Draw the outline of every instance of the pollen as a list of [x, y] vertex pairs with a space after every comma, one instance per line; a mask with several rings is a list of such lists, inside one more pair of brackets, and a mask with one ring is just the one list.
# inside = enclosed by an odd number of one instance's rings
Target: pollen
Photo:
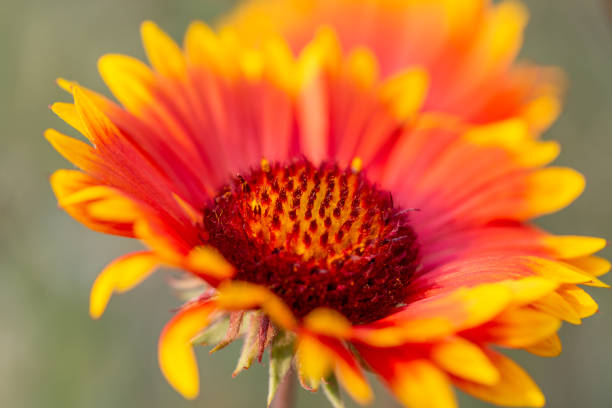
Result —
[[274, 163], [262, 160], [259, 168], [237, 176], [221, 189], [204, 211], [203, 226], [207, 244], [216, 247], [237, 269], [236, 279], [266, 286], [284, 300], [299, 318], [317, 307], [327, 307], [338, 311], [354, 323], [366, 323], [386, 316], [402, 305], [406, 289], [417, 267], [418, 247], [416, 236], [409, 223], [408, 212], [394, 206], [391, 194], [378, 188], [367, 180], [363, 172], [355, 171], [354, 165], [344, 170], [332, 163], [324, 163], [317, 167], [302, 158], [288, 164]]

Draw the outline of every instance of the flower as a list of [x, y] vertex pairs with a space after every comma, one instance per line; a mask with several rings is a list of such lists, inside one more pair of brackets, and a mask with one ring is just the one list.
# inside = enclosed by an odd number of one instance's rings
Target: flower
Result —
[[321, 26], [330, 26], [336, 31], [343, 49], [350, 50], [365, 47], [371, 50], [379, 62], [381, 74], [386, 78], [411, 66], [422, 67], [428, 74], [428, 92], [423, 102], [423, 110], [450, 113], [472, 123], [483, 124], [515, 117], [525, 119], [532, 132], [541, 132], [553, 122], [560, 110], [559, 95], [562, 88], [562, 76], [556, 69], [523, 63], [517, 65], [513, 63], [522, 43], [523, 30], [528, 19], [528, 12], [522, 4], [514, 0], [506, 0], [494, 5], [488, 0], [421, 0], [417, 1], [391, 0], [248, 0], [224, 20], [224, 24], [235, 30], [241, 38], [254, 44], [267, 36], [279, 33], [286, 37], [295, 51], [300, 50]]
[[91, 292], [90, 315], [100, 318], [112, 294], [129, 290], [161, 266], [176, 267], [207, 287], [189, 299], [164, 328], [159, 341], [159, 367], [172, 386], [188, 399], [200, 392], [193, 344], [218, 342], [215, 351], [241, 336], [245, 339], [236, 374], [270, 351], [270, 403], [279, 382], [294, 365], [304, 388], [322, 389], [338, 404], [338, 381], [356, 401], [367, 404], [373, 397], [363, 369], [374, 371], [406, 407], [455, 407], [452, 384], [482, 399], [504, 405], [542, 406], [545, 398], [527, 374], [495, 347], [523, 349], [542, 356], [558, 355], [562, 347], [556, 333], [562, 320], [577, 323], [598, 310], [595, 301], [578, 285], [606, 286], [596, 278], [609, 270], [609, 262], [592, 255], [606, 244], [601, 238], [552, 235], [530, 224], [530, 219], [564, 208], [581, 193], [585, 180], [572, 169], [545, 166], [558, 155], [558, 144], [534, 138], [532, 126], [515, 117], [475, 125], [452, 113], [422, 110], [428, 94], [427, 71], [415, 67], [382, 77], [375, 55], [363, 48], [343, 52], [333, 28], [324, 28], [294, 58], [287, 43], [274, 34], [251, 48], [228, 26], [217, 35], [200, 22], [189, 26], [183, 51], [151, 21], [142, 25], [143, 42], [151, 67], [129, 56], [105, 55], [98, 61], [101, 76], [122, 106], [73, 82], [58, 80], [73, 97], [74, 103], [55, 103], [51, 109], [88, 139], [89, 144], [49, 129], [45, 135], [52, 145], [80, 170], [57, 170], [50, 179], [60, 207], [93, 230], [139, 239], [150, 249], [117, 258], [97, 277]]

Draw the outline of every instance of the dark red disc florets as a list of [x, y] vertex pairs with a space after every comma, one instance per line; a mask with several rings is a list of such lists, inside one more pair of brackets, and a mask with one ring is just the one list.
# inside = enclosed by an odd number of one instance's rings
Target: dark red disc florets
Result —
[[410, 226], [407, 213], [394, 207], [390, 193], [380, 190], [366, 179], [363, 174], [348, 169], [343, 171], [334, 164], [326, 164], [316, 167], [304, 159], [288, 165], [262, 163], [261, 168], [237, 177], [224, 187], [205, 210], [203, 223], [208, 237], [207, 244], [216, 247], [237, 269], [235, 279], [256, 283], [267, 287], [284, 300], [299, 318], [317, 307], [327, 307], [338, 311], [354, 323], [365, 323], [384, 317], [404, 301], [406, 288], [417, 266], [418, 246], [414, 232]]

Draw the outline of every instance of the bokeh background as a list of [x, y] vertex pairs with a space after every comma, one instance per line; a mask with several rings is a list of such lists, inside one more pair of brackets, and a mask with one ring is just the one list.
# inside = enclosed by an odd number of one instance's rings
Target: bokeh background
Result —
[[[219, 0], [53, 0], [0, 1], [0, 407], [24, 408], [197, 407], [263, 407], [267, 388], [267, 367], [255, 366], [237, 378], [230, 378], [238, 351], [236, 345], [209, 357], [204, 349], [198, 351], [202, 375], [202, 396], [194, 402], [183, 401], [164, 381], [157, 367], [156, 350], [157, 335], [178, 302], [169, 294], [162, 274], [156, 275], [128, 295], [114, 297], [103, 319], [94, 322], [88, 318], [88, 292], [96, 274], [113, 258], [137, 246], [126, 240], [105, 236], [87, 230], [58, 209], [47, 180], [55, 168], [70, 166], [42, 138], [42, 131], [49, 127], [70, 131], [47, 107], [50, 103], [69, 99], [54, 83], [58, 75], [73, 79], [101, 91], [104, 87], [96, 72], [96, 60], [102, 53], [117, 52], [144, 57], [137, 30], [141, 21], [152, 18], [178, 40], [192, 19], [212, 21], [235, 2]], [[546, 136], [561, 141], [565, 150], [557, 163], [581, 169], [588, 181], [587, 191], [575, 204], [563, 212], [540, 220], [540, 224], [555, 232], [612, 237], [612, 79], [612, 7], [604, 0], [527, 0], [532, 16], [522, 57], [563, 68], [570, 80], [564, 114]], [[560, 358], [542, 360], [520, 352], [512, 354], [526, 366], [547, 395], [550, 407], [612, 408], [612, 291], [600, 289], [592, 291], [601, 305], [601, 312], [578, 327], [565, 326], [561, 332], [565, 350]], [[322, 396], [299, 390], [298, 408], [327, 406]], [[392, 398], [378, 385], [375, 407], [397, 407]], [[462, 395], [461, 407], [489, 406]], [[604, 255], [612, 258], [612, 250], [605, 250]]]

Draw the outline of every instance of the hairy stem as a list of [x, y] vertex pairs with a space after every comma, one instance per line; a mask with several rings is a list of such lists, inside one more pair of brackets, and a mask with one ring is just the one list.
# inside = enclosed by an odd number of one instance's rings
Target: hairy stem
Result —
[[278, 389], [270, 406], [270, 408], [290, 408], [293, 406], [295, 394], [295, 388], [296, 380], [294, 370], [293, 368], [290, 368], [286, 374]]

